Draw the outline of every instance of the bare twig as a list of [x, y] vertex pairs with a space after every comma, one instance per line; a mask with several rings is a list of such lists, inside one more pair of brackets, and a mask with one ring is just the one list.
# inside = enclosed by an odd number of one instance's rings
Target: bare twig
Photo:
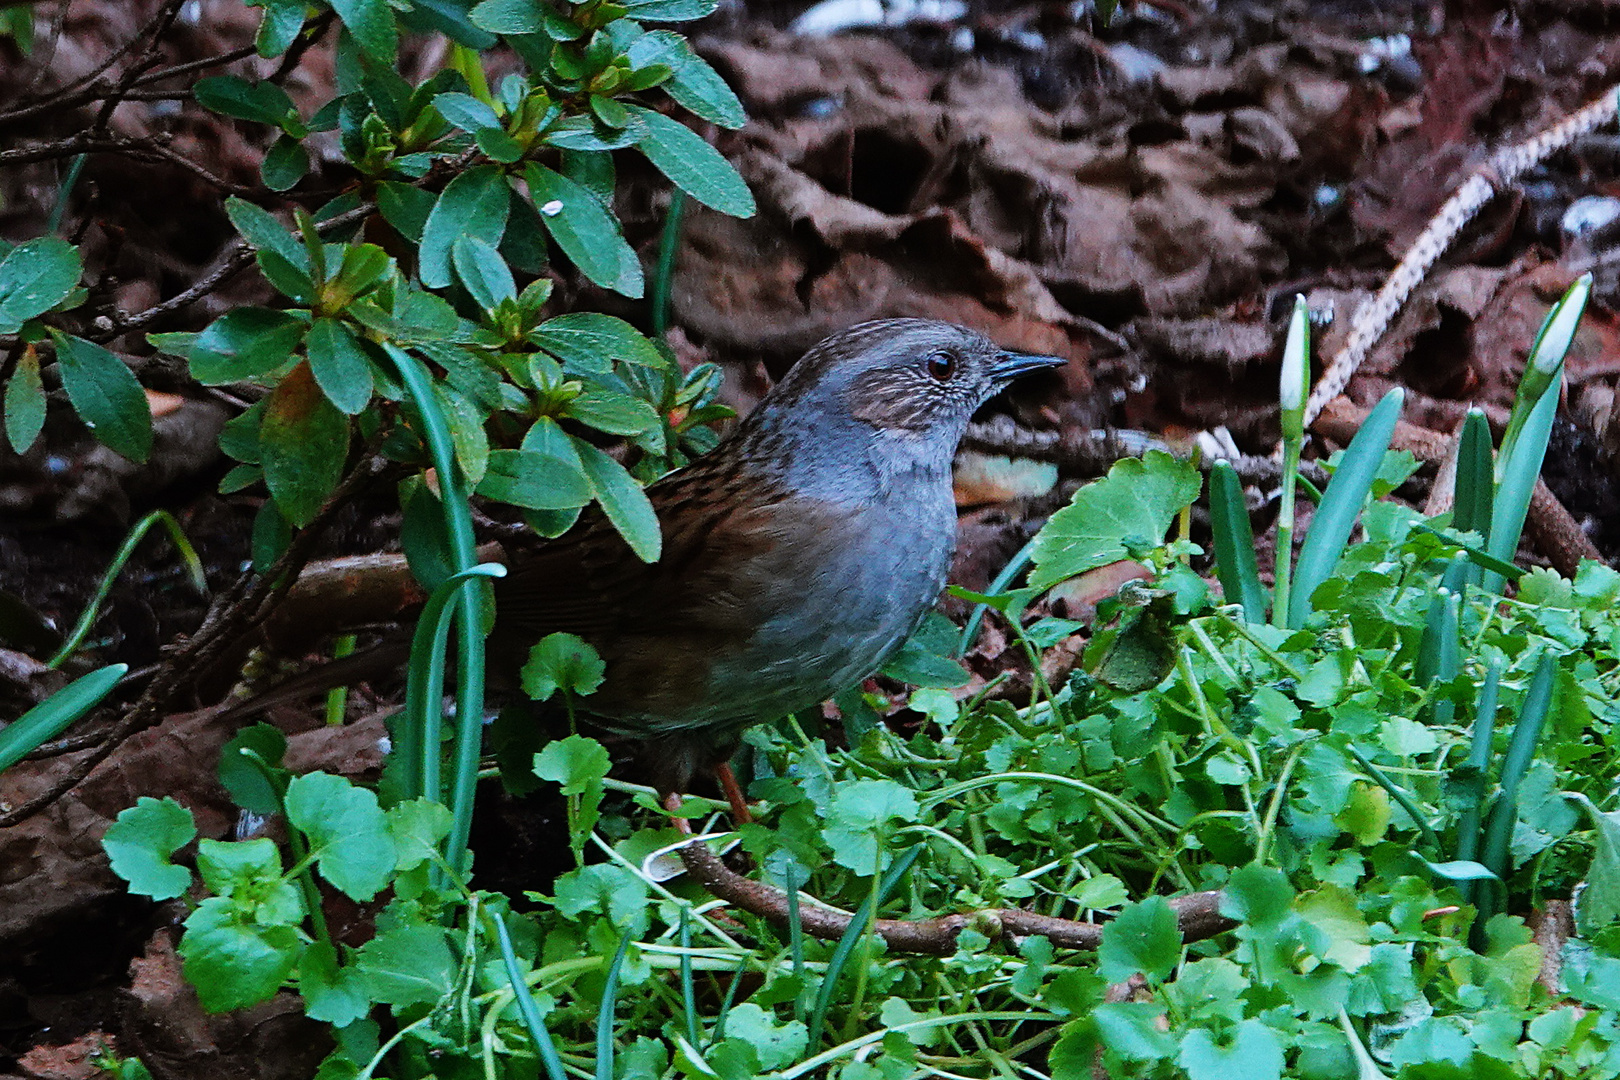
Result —
[[[105, 341], [129, 331], [142, 328], [162, 316], [185, 307], [211, 293], [253, 261], [254, 251], [247, 243], [237, 242], [231, 249], [229, 256], [215, 269], [189, 288], [165, 301], [137, 313], [113, 316], [111, 327], [90, 335], [92, 340]], [[375, 204], [368, 203], [321, 222], [317, 226], [317, 231], [324, 234], [365, 220], [375, 209]]]
[[1589, 104], [1543, 132], [1522, 143], [1495, 152], [1451, 196], [1410, 247], [1377, 294], [1363, 303], [1355, 314], [1347, 341], [1328, 364], [1306, 404], [1305, 421], [1309, 426], [1329, 401], [1339, 395], [1388, 327], [1396, 314], [1464, 227], [1492, 198], [1550, 155], [1615, 118], [1620, 102], [1620, 87], [1611, 87]]

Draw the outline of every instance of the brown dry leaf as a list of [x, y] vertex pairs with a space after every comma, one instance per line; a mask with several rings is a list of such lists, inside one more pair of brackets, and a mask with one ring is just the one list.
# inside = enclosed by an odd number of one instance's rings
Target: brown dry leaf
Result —
[[122, 1041], [131, 1055], [140, 1057], [156, 1076], [180, 1080], [299, 1080], [312, 1074], [332, 1046], [329, 1027], [304, 1017], [300, 998], [285, 992], [260, 1005], [216, 1016], [204, 1012], [191, 986], [185, 980], [167, 930], [159, 930], [148, 943], [145, 954], [131, 963], [131, 984], [126, 993]]

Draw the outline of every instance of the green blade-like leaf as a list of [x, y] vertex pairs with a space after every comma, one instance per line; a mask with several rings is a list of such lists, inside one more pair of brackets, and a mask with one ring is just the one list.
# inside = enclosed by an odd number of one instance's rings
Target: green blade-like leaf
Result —
[[100, 346], [79, 338], [52, 331], [63, 385], [75, 410], [99, 441], [131, 461], [144, 462], [150, 453], [152, 442], [151, 412], [144, 391], [129, 368], [119, 357]]
[[1241, 603], [1246, 621], [1259, 624], [1265, 621], [1267, 598], [1258, 574], [1253, 533], [1241, 481], [1228, 461], [1216, 461], [1210, 473], [1210, 502], [1217, 574], [1227, 601]]
[[1291, 628], [1300, 627], [1311, 610], [1311, 594], [1331, 575], [1341, 556], [1389, 446], [1404, 399], [1404, 390], [1397, 388], [1390, 391], [1372, 411], [1347, 448], [1327, 488], [1301, 549], [1295, 570], [1293, 590], [1289, 599], [1286, 625]]
[[1455, 480], [1453, 525], [1459, 532], [1478, 532], [1488, 545], [1493, 491], [1493, 467], [1491, 437], [1487, 418], [1481, 409], [1470, 409], [1465, 420], [1460, 442]]
[[42, 745], [58, 735], [107, 696], [128, 671], [128, 664], [116, 664], [101, 668], [77, 679], [29, 710], [0, 730], [0, 773]]

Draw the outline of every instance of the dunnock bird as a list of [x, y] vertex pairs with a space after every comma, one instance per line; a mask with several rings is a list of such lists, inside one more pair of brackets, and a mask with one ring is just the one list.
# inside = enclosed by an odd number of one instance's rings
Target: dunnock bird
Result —
[[532, 645], [551, 632], [572, 632], [591, 644], [605, 661], [604, 681], [579, 707], [601, 729], [645, 741], [648, 778], [666, 796], [686, 791], [694, 773], [729, 759], [743, 729], [824, 700], [874, 671], [912, 632], [943, 590], [957, 537], [950, 465], [972, 412], [1014, 378], [1065, 361], [1001, 350], [982, 334], [944, 322], [891, 318], [860, 324], [833, 335], [810, 350], [715, 450], [646, 489], [663, 529], [662, 557], [651, 565], [640, 561], [599, 512], [589, 513], [567, 534], [513, 558], [508, 576], [494, 582], [496, 621], [487, 645], [492, 686], [513, 685]]

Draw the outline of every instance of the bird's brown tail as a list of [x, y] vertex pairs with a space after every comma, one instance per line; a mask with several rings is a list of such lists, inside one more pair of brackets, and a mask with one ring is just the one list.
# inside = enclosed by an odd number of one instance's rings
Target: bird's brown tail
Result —
[[259, 695], [230, 707], [221, 714], [222, 718], [235, 720], [253, 717], [272, 707], [293, 703], [330, 690], [364, 681], [372, 681], [401, 673], [409, 657], [410, 639], [399, 637], [385, 640], [377, 645], [353, 654], [326, 662], [290, 678]]

